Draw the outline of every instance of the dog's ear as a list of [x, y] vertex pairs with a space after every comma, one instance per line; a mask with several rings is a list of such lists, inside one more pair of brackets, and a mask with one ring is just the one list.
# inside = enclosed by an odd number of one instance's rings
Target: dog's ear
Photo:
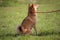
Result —
[[34, 5], [35, 4], [32, 4], [32, 8]]
[[30, 5], [32, 4], [28, 4], [28, 7], [32, 6]]

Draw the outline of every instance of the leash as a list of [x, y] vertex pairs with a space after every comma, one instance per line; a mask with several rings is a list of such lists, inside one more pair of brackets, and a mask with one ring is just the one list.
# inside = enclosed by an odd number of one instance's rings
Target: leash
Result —
[[35, 12], [38, 13], [51, 13], [56, 12], [60, 12], [60, 10], [53, 10], [55, 11], [51, 11], [43, 12]]

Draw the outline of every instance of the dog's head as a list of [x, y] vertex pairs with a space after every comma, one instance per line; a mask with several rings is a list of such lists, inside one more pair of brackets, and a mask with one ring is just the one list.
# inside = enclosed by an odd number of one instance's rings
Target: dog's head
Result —
[[32, 13], [33, 13], [37, 12], [37, 8], [40, 6], [37, 4], [31, 4], [33, 5], [29, 4], [28, 7], [28, 11]]

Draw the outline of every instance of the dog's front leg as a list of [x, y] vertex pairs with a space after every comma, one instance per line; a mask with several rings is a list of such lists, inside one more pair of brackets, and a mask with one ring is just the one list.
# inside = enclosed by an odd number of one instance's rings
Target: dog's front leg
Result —
[[35, 30], [37, 36], [37, 32], [36, 23], [33, 25], [34, 30]]

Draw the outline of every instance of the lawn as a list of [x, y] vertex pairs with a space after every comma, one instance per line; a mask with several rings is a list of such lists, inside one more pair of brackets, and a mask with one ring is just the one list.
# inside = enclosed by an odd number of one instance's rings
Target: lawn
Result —
[[[35, 31], [33, 30], [32, 29], [33, 35], [28, 35], [24, 36], [16, 35], [17, 34], [16, 31], [17, 26], [21, 24], [22, 20], [27, 16], [28, 10], [27, 12], [28, 5], [26, 4], [20, 4], [20, 6], [17, 6], [13, 7], [15, 6], [7, 7], [0, 7], [0, 40], [60, 40], [60, 12], [46, 13], [38, 13], [37, 18], [37, 25], [38, 35], [35, 35]], [[38, 11], [43, 12], [41, 11], [47, 12], [45, 11], [58, 10], [60, 9], [60, 5], [58, 4], [59, 5], [49, 4], [38, 4], [40, 5]]]

